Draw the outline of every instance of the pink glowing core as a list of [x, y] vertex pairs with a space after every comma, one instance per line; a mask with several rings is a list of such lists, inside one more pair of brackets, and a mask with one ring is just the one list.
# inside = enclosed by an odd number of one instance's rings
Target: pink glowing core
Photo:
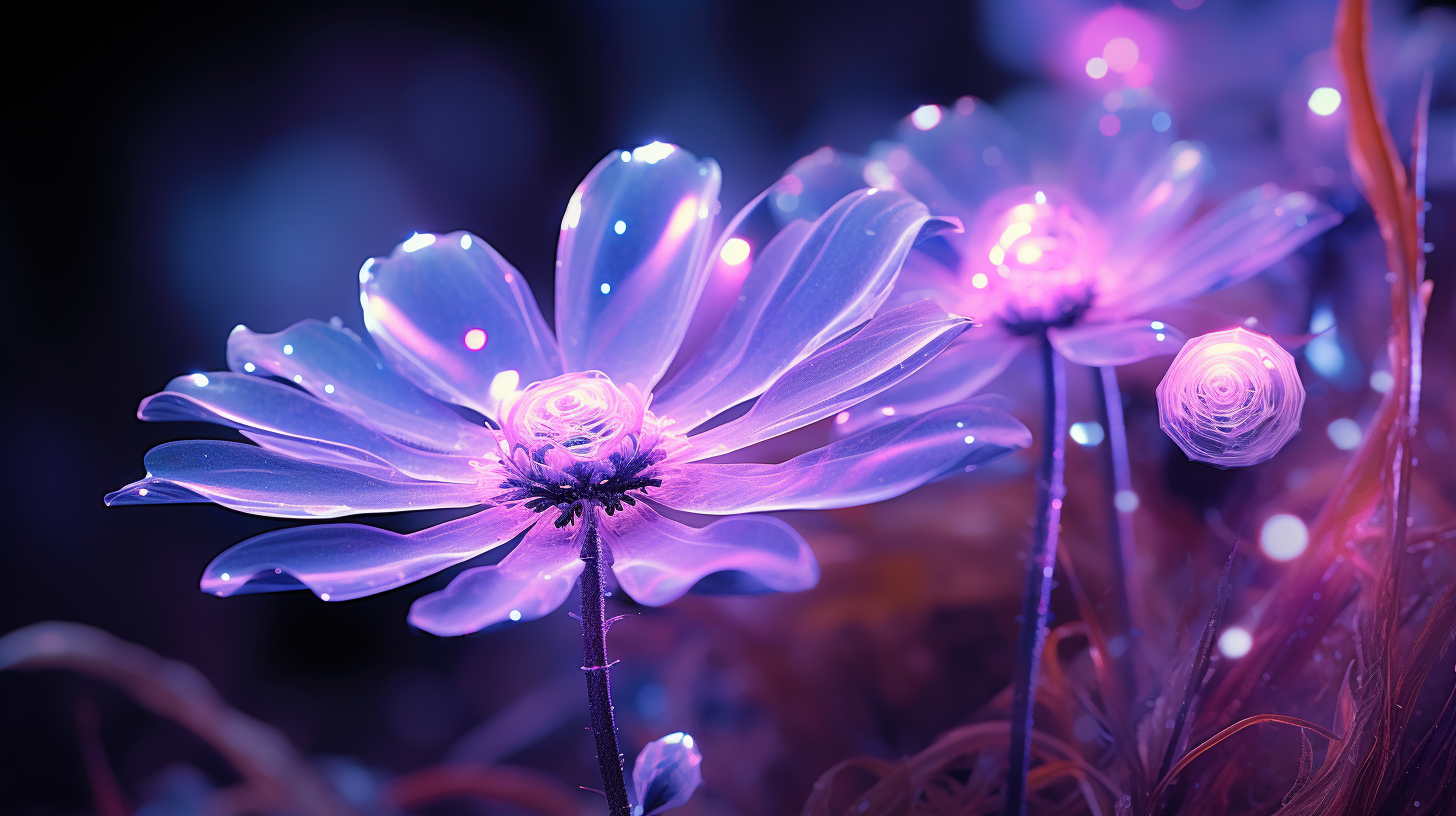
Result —
[[592, 371], [567, 374], [534, 384], [510, 398], [504, 406], [501, 431], [510, 448], [521, 446], [534, 457], [554, 466], [554, 460], [605, 461], [613, 454], [636, 448], [646, 428], [654, 433], [661, 423], [646, 410], [645, 401], [635, 387], [618, 388], [604, 373]]
[[1073, 61], [1062, 70], [1082, 72], [1093, 79], [1101, 79], [1108, 76], [1119, 77], [1128, 85], [1134, 87], [1148, 87], [1161, 58], [1163, 35], [1154, 19], [1129, 8], [1114, 6], [1089, 17], [1081, 25], [1063, 58]]
[[1292, 356], [1269, 337], [1241, 328], [1210, 333], [1190, 341], [1180, 351], [1157, 389], [1161, 427], [1190, 458], [1224, 467], [1253, 465], [1271, 458], [1298, 432], [1305, 393]]
[[477, 328], [472, 328], [465, 333], [463, 340], [465, 347], [473, 351], [477, 351], [485, 347], [487, 339], [487, 334], [483, 329]]
[[1011, 322], [1056, 323], [1087, 304], [1095, 287], [1097, 269], [1105, 251], [1106, 239], [1096, 216], [1069, 193], [1055, 188], [1030, 186], [1013, 189], [992, 198], [982, 209], [972, 227], [969, 256], [960, 273], [969, 285], [990, 294], [1000, 317]]

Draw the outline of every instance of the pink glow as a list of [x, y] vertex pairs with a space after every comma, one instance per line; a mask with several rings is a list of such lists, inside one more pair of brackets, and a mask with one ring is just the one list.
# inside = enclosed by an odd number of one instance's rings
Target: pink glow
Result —
[[1157, 185], [1137, 207], [1136, 211], [1139, 216], [1147, 216], [1170, 199], [1174, 190], [1174, 186], [1171, 181], [1165, 180]]
[[643, 270], [660, 270], [666, 268], [682, 246], [684, 240], [690, 235], [695, 224], [699, 219], [699, 204], [696, 197], [688, 196], [681, 200], [672, 212], [665, 229], [653, 250], [644, 260], [639, 268]]
[[667, 227], [667, 235], [672, 238], [678, 239], [691, 230], [698, 216], [698, 207], [696, 198], [689, 197], [680, 202], [674, 210]]
[[1138, 88], [1144, 88], [1150, 86], [1153, 78], [1153, 72], [1150, 66], [1145, 63], [1139, 63], [1131, 68], [1123, 74], [1124, 79], [1127, 83], [1129, 87]]
[[1058, 58], [1058, 70], [1067, 74], [1090, 76], [1095, 79], [1109, 73], [1120, 74], [1131, 86], [1142, 87], [1161, 63], [1164, 38], [1157, 23], [1153, 18], [1128, 8], [1115, 6], [1088, 17]]
[[393, 337], [406, 352], [422, 367], [434, 367], [452, 379], [465, 380], [471, 375], [461, 364], [426, 332], [412, 322], [403, 310], [381, 295], [376, 293], [367, 297], [365, 311], [366, 323], [371, 333], [383, 332]]
[[464, 345], [469, 349], [476, 352], [485, 346], [487, 339], [487, 334], [483, 329], [477, 328], [472, 328], [464, 335]]
[[1102, 56], [1107, 62], [1109, 69], [1120, 74], [1126, 72], [1138, 63], [1139, 49], [1134, 41], [1126, 37], [1115, 37], [1104, 46]]
[[1108, 113], [1101, 117], [1098, 123], [1099, 131], [1105, 136], [1111, 137], [1116, 135], [1120, 132], [1121, 126], [1120, 120], [1114, 113]]
[[986, 289], [1000, 304], [996, 311], [1032, 319], [1056, 320], [1055, 312], [1069, 303], [1085, 299], [1092, 287], [1098, 265], [1105, 250], [1106, 240], [1096, 216], [1069, 193], [1054, 188], [1018, 187], [992, 198], [982, 209], [972, 228], [968, 263], [962, 270], [963, 277], [974, 289]]

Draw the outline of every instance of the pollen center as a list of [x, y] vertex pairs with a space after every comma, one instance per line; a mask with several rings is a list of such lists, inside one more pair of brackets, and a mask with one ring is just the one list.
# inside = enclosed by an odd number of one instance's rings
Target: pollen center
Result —
[[537, 512], [557, 511], [556, 526], [565, 527], [595, 505], [610, 515], [662, 483], [659, 465], [666, 456], [670, 437], [663, 421], [650, 412], [642, 395], [634, 386], [618, 387], [602, 372], [571, 373], [531, 385], [502, 403], [499, 471], [487, 474], [488, 486], [500, 490], [493, 500], [505, 504], [520, 503]]

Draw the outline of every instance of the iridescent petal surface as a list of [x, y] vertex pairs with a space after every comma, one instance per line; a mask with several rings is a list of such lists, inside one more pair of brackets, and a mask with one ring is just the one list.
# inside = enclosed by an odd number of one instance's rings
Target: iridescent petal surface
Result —
[[547, 517], [529, 531], [520, 544], [497, 565], [469, 569], [456, 576], [444, 590], [419, 598], [411, 607], [408, 621], [414, 626], [440, 636], [465, 635], [502, 622], [532, 620], [550, 613], [563, 603], [584, 567], [580, 558], [582, 523], [568, 529], [556, 529]]
[[601, 370], [620, 385], [633, 384], [646, 393], [664, 373], [682, 341], [709, 271], [703, 257], [717, 203], [721, 172], [712, 160], [700, 160], [676, 146], [655, 142], [632, 151], [612, 152], [595, 167], [570, 198], [558, 241], [555, 301], [556, 326], [567, 371]]
[[[341, 413], [303, 391], [264, 378], [226, 372], [211, 372], [174, 378], [163, 392], [145, 398], [137, 411], [140, 419], [151, 421], [207, 421], [244, 430], [261, 445], [312, 461], [333, 464], [386, 477], [394, 470], [420, 480], [474, 483], [478, 477], [467, 456], [434, 453], [403, 445]], [[268, 443], [276, 439], [284, 444], [276, 447]]]
[[744, 283], [739, 299], [705, 348], [670, 381], [655, 391], [654, 410], [678, 421], [683, 428], [691, 428], [731, 406], [760, 394], [783, 372], [838, 335], [869, 318], [885, 300], [905, 256], [929, 218], [923, 205], [901, 192], [868, 190], [850, 194], [815, 223], [795, 222], [786, 227], [757, 258]]
[[480, 450], [493, 444], [485, 427], [469, 423], [453, 410], [422, 391], [385, 364], [384, 360], [349, 330], [317, 320], [304, 320], [276, 333], [262, 334], [237, 326], [227, 340], [227, 366], [235, 372], [278, 377], [290, 381], [338, 411], [401, 442], [423, 449], [448, 452]]
[[[1000, 190], [1024, 182], [1027, 176], [1027, 165], [1016, 130], [991, 106], [973, 97], [963, 97], [952, 104], [933, 106], [939, 115], [929, 118], [915, 114], [905, 117], [896, 128], [896, 140], [908, 153], [909, 163], [897, 157], [892, 149], [878, 151], [875, 160], [898, 179], [901, 188], [920, 198], [938, 215], [971, 215], [986, 199]], [[867, 176], [875, 178], [875, 169], [867, 167]]]
[[1111, 243], [1109, 252], [1112, 264], [1133, 264], [1144, 258], [1187, 222], [1202, 200], [1203, 188], [1212, 173], [1212, 163], [1205, 146], [1195, 142], [1182, 141], [1173, 144], [1134, 188], [1121, 207], [1107, 218]]
[[1156, 356], [1176, 353], [1187, 339], [1183, 333], [1161, 321], [1135, 319], [1111, 323], [1088, 322], [1062, 329], [1053, 329], [1049, 333], [1052, 344], [1067, 360], [1086, 366], [1113, 366], [1131, 364]]
[[247, 444], [206, 440], [188, 440], [163, 444], [150, 450], [144, 459], [149, 476], [106, 496], [106, 504], [169, 503], [190, 498], [172, 488], [179, 488], [229, 508], [256, 515], [290, 518], [326, 518], [365, 513], [471, 506], [480, 503], [479, 488], [473, 484], [416, 481], [402, 475], [389, 479], [377, 478], [351, 470], [307, 462]]
[[559, 351], [525, 280], [500, 254], [483, 241], [463, 231], [430, 236], [419, 235], [401, 244], [386, 258], [375, 259], [360, 270], [361, 300], [366, 326], [391, 366], [433, 397], [492, 415], [502, 397], [518, 387], [562, 373]]
[[200, 588], [205, 592], [219, 596], [298, 589], [300, 583], [326, 601], [340, 601], [367, 596], [405, 585], [507, 543], [541, 517], [524, 508], [488, 507], [476, 513], [408, 535], [356, 524], [333, 524], [301, 526], [262, 534], [237, 544], [216, 557], [205, 569]]
[[742, 572], [761, 585], [775, 591], [800, 591], [816, 585], [819, 573], [816, 560], [802, 537], [790, 525], [768, 516], [742, 516], [720, 520], [698, 529], [664, 518], [651, 508], [641, 505], [626, 507], [604, 523], [604, 539], [613, 554], [613, 570], [620, 585], [636, 602], [657, 607], [678, 599], [706, 576], [720, 572]]
[[879, 314], [847, 340], [821, 349], [777, 378], [744, 416], [691, 438], [694, 459], [720, 455], [795, 429], [834, 414], [900, 382], [934, 358], [970, 326], [969, 320], [949, 315], [931, 300], [924, 300]]
[[891, 498], [955, 470], [973, 468], [1030, 445], [1031, 435], [1024, 425], [1003, 411], [974, 400], [940, 408], [918, 416], [900, 418], [840, 440], [780, 464], [724, 464], [701, 462], [683, 464], [679, 473], [649, 494], [653, 500], [666, 506], [690, 512], [720, 514], [797, 509], [819, 509], [860, 505]]
[[1175, 237], [1163, 251], [1099, 298], [1099, 307], [1134, 315], [1154, 307], [1230, 286], [1252, 277], [1340, 221], [1339, 214], [1307, 193], [1284, 191], [1272, 184], [1265, 184], [1231, 200], [1200, 218]]
[[842, 435], [859, 432], [865, 428], [961, 401], [974, 395], [1003, 372], [1020, 352], [1030, 346], [1027, 338], [1012, 336], [994, 328], [973, 328], [961, 336], [958, 341], [897, 385], [846, 409], [835, 420], [835, 432]]

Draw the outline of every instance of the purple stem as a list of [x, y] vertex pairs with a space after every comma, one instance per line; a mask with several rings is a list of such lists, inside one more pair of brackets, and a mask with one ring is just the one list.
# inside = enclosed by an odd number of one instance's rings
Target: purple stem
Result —
[[1047, 630], [1051, 584], [1056, 557], [1059, 525], [1064, 493], [1065, 447], [1067, 416], [1064, 362], [1043, 333], [1040, 344], [1044, 373], [1044, 431], [1041, 442], [1041, 460], [1037, 476], [1038, 498], [1036, 537], [1027, 559], [1027, 569], [1016, 654], [1016, 665], [1012, 701], [1010, 747], [1005, 814], [1009, 816], [1027, 816], [1027, 778], [1030, 766], [1036, 679]]
[[1095, 382], [1107, 432], [1108, 452], [1105, 475], [1112, 499], [1110, 536], [1113, 544], [1111, 554], [1117, 606], [1117, 634], [1125, 639], [1125, 649], [1115, 659], [1127, 685], [1130, 700], [1136, 696], [1138, 679], [1135, 634], [1142, 629], [1143, 614], [1139, 605], [1142, 597], [1136, 572], [1137, 556], [1135, 544], [1133, 510], [1122, 510], [1119, 497], [1136, 495], [1133, 490], [1122, 399], [1114, 366], [1097, 368]]
[[604, 553], [597, 526], [596, 508], [589, 507], [583, 517], [584, 531], [581, 558], [585, 565], [580, 578], [581, 621], [583, 637], [583, 670], [586, 676], [590, 721], [610, 816], [631, 816], [632, 809], [627, 794], [623, 768], [623, 760], [616, 729], [612, 704], [606, 642]]

